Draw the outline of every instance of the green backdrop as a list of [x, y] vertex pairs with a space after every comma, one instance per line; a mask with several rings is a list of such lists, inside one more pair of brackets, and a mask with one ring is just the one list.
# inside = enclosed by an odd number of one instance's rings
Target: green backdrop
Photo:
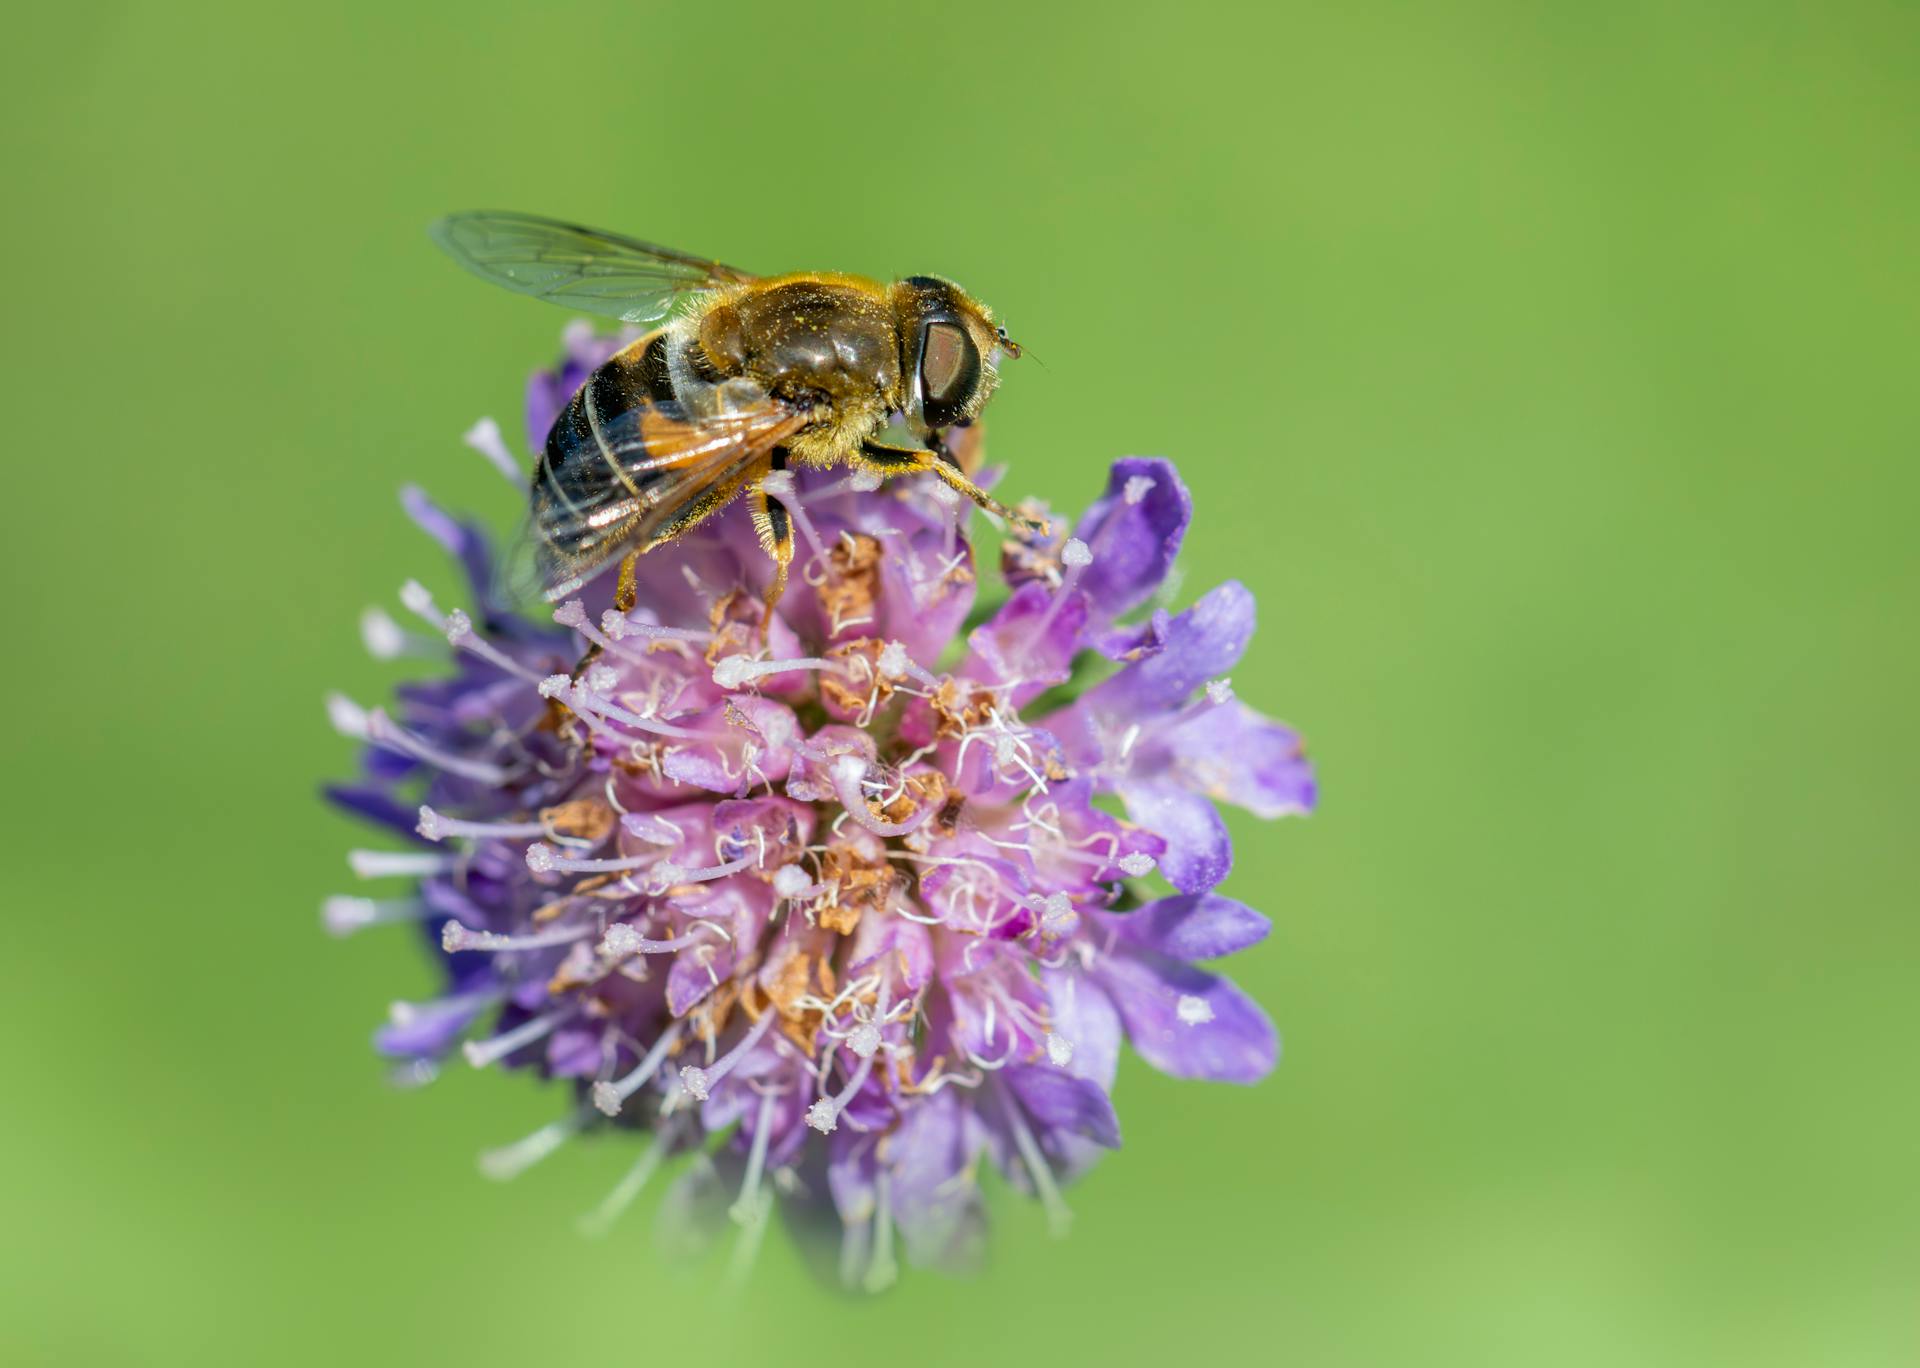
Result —
[[[1920, 20], [1906, 4], [796, 5], [730, 5], [85, 6], [11, 12], [0, 58], [6, 499], [4, 1123], [0, 1125], [0, 1358], [12, 1363], [1060, 1362], [1541, 1365], [1894, 1364], [1920, 1356], [1915, 993], [1915, 362], [1920, 353]], [[328, 687], [377, 698], [395, 673], [362, 657], [354, 619], [412, 574], [447, 579], [392, 497], [406, 479], [504, 523], [513, 499], [457, 437], [486, 412], [515, 429], [523, 374], [552, 355], [564, 315], [486, 288], [435, 255], [422, 230], [440, 211], [484, 205], [570, 215], [760, 267], [950, 273], [993, 303], [1041, 363], [1012, 366], [990, 428], [1013, 489], [1075, 506], [1123, 452], [1176, 456], [1199, 504], [1184, 560], [1189, 593], [1236, 575], [1258, 590], [1263, 625], [1235, 688], [1303, 729], [1324, 776], [1321, 814], [1273, 829], [1242, 821], [1232, 892], [1272, 913], [1277, 933], [1237, 968], [1286, 1033], [1283, 1065], [1254, 1091], [1165, 1082], [1130, 1062], [1118, 1088], [1127, 1147], [1071, 1195], [1079, 1220], [1064, 1244], [1001, 1193], [991, 1267], [971, 1281], [915, 1274], [877, 1303], [821, 1292], [778, 1238], [743, 1293], [655, 1252], [650, 1199], [602, 1243], [570, 1228], [628, 1162], [616, 1144], [580, 1144], [506, 1187], [478, 1177], [471, 1156], [555, 1115], [557, 1099], [522, 1080], [458, 1073], [420, 1094], [389, 1090], [366, 1042], [389, 999], [425, 991], [429, 967], [404, 933], [325, 938], [315, 915], [360, 833], [314, 799], [351, 761], [319, 708]]]

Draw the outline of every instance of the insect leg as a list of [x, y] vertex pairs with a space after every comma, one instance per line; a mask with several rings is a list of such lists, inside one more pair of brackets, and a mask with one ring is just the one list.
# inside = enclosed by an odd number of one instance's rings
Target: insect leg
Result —
[[978, 486], [961, 470], [932, 451], [893, 447], [869, 441], [864, 443], [851, 463], [856, 467], [885, 477], [913, 473], [930, 472], [983, 509], [1005, 519], [1021, 530], [1047, 535], [1046, 521], [1027, 516], [1007, 507]]
[[614, 598], [614, 607], [623, 614], [631, 611], [637, 603], [636, 565], [640, 551], [636, 549], [626, 553], [621, 562], [618, 573]]
[[775, 563], [775, 574], [767, 590], [761, 631], [764, 642], [776, 607], [785, 591], [794, 550], [793, 530], [790, 516], [782, 503], [757, 485], [753, 494], [752, 519], [760, 544]]

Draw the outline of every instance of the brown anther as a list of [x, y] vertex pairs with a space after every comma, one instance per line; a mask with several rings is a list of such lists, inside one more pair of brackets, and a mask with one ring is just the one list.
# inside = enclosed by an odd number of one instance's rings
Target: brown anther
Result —
[[848, 718], [863, 715], [870, 705], [875, 708], [884, 707], [896, 691], [893, 681], [882, 675], [877, 662], [887, 643], [876, 638], [862, 637], [834, 645], [823, 653], [825, 658], [846, 663], [849, 667], [844, 675], [831, 672], [821, 672], [820, 683], [821, 697], [835, 717]]
[[755, 655], [762, 644], [758, 623], [760, 612], [759, 601], [736, 589], [729, 591], [714, 602], [709, 612], [709, 622], [713, 635], [705, 650], [704, 657], [709, 666], [715, 665], [724, 657], [737, 654]]
[[872, 621], [879, 590], [881, 547], [877, 538], [864, 534], [848, 534], [834, 542], [827, 554], [827, 571], [816, 587], [816, 593], [833, 631], [837, 632], [843, 624]]
[[995, 709], [995, 700], [992, 692], [978, 688], [963, 688], [956, 679], [949, 677], [942, 680], [929, 700], [935, 720], [936, 735], [943, 739], [955, 739], [986, 726], [991, 722]]
[[567, 801], [541, 810], [539, 820], [554, 834], [598, 843], [611, 834], [617, 823], [617, 815], [611, 805], [597, 797]]

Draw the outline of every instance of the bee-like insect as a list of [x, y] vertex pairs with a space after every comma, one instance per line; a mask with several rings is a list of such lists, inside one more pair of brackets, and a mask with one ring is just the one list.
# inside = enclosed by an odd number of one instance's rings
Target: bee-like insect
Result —
[[[633, 557], [682, 536], [746, 492], [759, 540], [776, 564], [769, 609], [783, 591], [794, 548], [790, 516], [764, 482], [787, 466], [851, 467], [883, 478], [927, 471], [984, 508], [1025, 528], [1036, 525], [978, 488], [948, 450], [947, 433], [974, 423], [997, 383], [996, 355], [1021, 353], [985, 306], [945, 279], [918, 275], [889, 284], [850, 274], [810, 272], [764, 277], [618, 235], [513, 213], [477, 212], [444, 217], [432, 229], [435, 240], [467, 269], [510, 290], [632, 323], [656, 322], [685, 301], [681, 314], [629, 344], [588, 377], [554, 422], [533, 476], [530, 513], [547, 599], [563, 598], [623, 555], [617, 602], [631, 607]], [[896, 415], [925, 449], [888, 445], [877, 440]]]

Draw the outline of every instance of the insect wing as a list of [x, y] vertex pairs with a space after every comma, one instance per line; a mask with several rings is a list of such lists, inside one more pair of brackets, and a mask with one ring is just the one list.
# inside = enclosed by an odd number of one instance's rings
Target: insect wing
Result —
[[684, 295], [756, 279], [736, 268], [616, 234], [516, 213], [484, 211], [450, 215], [436, 222], [430, 230], [435, 241], [467, 270], [507, 289], [568, 307], [638, 324], [659, 319]]
[[808, 416], [770, 399], [691, 422], [673, 405], [644, 404], [604, 424], [597, 444], [562, 458], [572, 469], [555, 473], [544, 460], [534, 483], [529, 526], [545, 598], [553, 602], [574, 592], [618, 556], [630, 550], [644, 550], [718, 510], [768, 458], [773, 448], [805, 426]]

